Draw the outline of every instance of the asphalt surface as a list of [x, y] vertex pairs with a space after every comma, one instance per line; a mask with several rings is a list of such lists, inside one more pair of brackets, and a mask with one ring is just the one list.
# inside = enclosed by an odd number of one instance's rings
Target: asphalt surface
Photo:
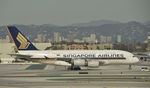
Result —
[[[65, 69], [67, 68], [60, 66], [50, 66], [52, 65], [44, 66], [42, 65], [43, 67], [39, 69], [37, 69], [38, 66], [37, 65], [15, 64], [0, 64], [0, 88], [150, 88], [150, 72], [148, 71], [141, 71], [140, 67], [146, 67], [144, 66], [132, 66], [132, 70], [129, 70], [128, 67], [129, 66], [123, 65], [124, 66], [120, 65], [102, 66], [98, 69], [92, 69], [88, 70], [86, 69], [79, 71], [69, 71]], [[35, 67], [33, 66], [36, 66], [36, 69]]]

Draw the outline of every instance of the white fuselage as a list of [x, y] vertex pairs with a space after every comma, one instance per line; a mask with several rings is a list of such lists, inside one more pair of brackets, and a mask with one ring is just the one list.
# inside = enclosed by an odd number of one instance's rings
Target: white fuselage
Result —
[[[29, 55], [31, 56], [30, 59], [51, 59], [49, 60], [54, 59], [65, 59], [70, 58], [76, 60], [81, 60], [85, 59], [89, 61], [90, 60], [94, 61], [98, 61], [102, 63], [104, 63], [104, 65], [111, 64], [133, 64], [138, 62], [140, 60], [136, 57], [133, 57], [135, 56], [131, 53], [126, 51], [118, 50], [54, 50], [38, 51], [35, 50], [31, 51], [19, 51], [18, 54], [25, 55]], [[48, 63], [52, 61], [47, 62], [49, 61], [42, 61]]]

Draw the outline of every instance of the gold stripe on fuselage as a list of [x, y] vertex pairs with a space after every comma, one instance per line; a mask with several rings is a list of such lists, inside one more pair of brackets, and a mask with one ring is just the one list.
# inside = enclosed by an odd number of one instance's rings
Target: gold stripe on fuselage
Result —
[[56, 61], [58, 59], [31, 59], [31, 61], [35, 62], [46, 61]]

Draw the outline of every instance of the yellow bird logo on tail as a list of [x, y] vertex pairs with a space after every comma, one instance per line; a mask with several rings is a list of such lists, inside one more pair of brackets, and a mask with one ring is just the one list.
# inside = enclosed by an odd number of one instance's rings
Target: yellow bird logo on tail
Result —
[[19, 32], [16, 39], [20, 42], [19, 50], [20, 49], [27, 49], [29, 47], [30, 43], [31, 42], [28, 42], [26, 38]]

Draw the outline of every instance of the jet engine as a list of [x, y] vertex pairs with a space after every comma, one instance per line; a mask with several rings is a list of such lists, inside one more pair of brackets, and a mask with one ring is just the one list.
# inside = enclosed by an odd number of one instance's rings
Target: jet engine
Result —
[[99, 67], [99, 61], [95, 60], [89, 60], [88, 63], [88, 67]]
[[86, 61], [83, 59], [74, 59], [73, 62], [74, 65], [77, 66], [85, 66], [86, 65]]
[[98, 67], [99, 65], [99, 61], [95, 60], [91, 60], [79, 59], [74, 59], [73, 62], [74, 65], [77, 66], [83, 66], [94, 67]]

